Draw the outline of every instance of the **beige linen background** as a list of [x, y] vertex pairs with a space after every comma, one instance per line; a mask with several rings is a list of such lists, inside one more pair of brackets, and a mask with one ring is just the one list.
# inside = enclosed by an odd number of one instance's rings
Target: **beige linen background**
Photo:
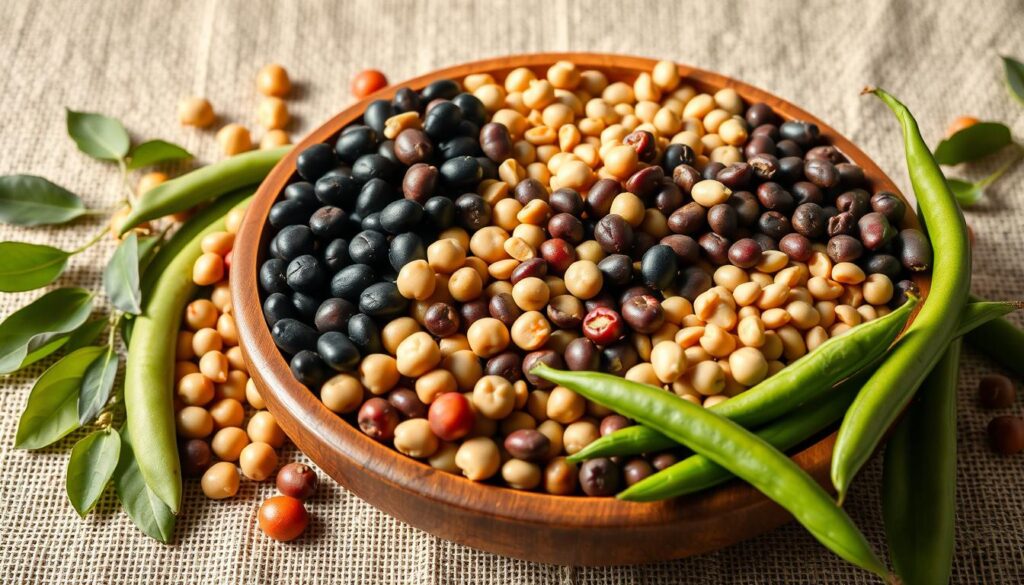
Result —
[[[64, 134], [64, 106], [118, 116], [137, 139], [163, 138], [183, 144], [205, 162], [217, 159], [213, 133], [179, 128], [174, 120], [177, 99], [190, 94], [208, 96], [223, 119], [255, 127], [255, 72], [273, 60], [286, 66], [299, 87], [288, 104], [296, 119], [288, 130], [297, 139], [350, 102], [346, 79], [361, 67], [379, 67], [395, 82], [441, 66], [509, 53], [558, 50], [618, 52], [677, 60], [740, 78], [806, 107], [858, 143], [902, 186], [907, 186], [898, 130], [890, 114], [875, 100], [858, 95], [866, 83], [884, 86], [912, 107], [932, 144], [952, 117], [963, 113], [1004, 121], [1024, 138], [1024, 109], [1003, 88], [999, 53], [1024, 57], [1024, 7], [1019, 0], [966, 2], [751, 2], [510, 0], [425, 2], [139, 1], [10, 1], [0, 3], [0, 173], [39, 173], [78, 192], [94, 208], [111, 208], [121, 196], [117, 168], [85, 158]], [[190, 480], [174, 545], [161, 545], [137, 533], [109, 492], [89, 519], [79, 520], [64, 496], [64, 468], [70, 441], [36, 454], [12, 450], [16, 424], [39, 366], [0, 380], [0, 581], [8, 583], [549, 583], [572, 584], [679, 583], [869, 583], [871, 579], [821, 548], [800, 528], [792, 525], [719, 552], [685, 560], [633, 567], [577, 568], [540, 565], [499, 557], [442, 541], [385, 516], [327, 480], [310, 506], [315, 521], [298, 544], [272, 543], [256, 527], [257, 506], [274, 488], [245, 481], [237, 499], [208, 502]], [[974, 399], [978, 376], [996, 366], [968, 350], [961, 375], [957, 532], [955, 583], [1020, 583], [1024, 577], [1024, 459], [997, 457], [985, 447], [984, 428], [992, 414], [977, 409]], [[976, 233], [974, 291], [996, 298], [1024, 298], [1024, 167], [1005, 178], [968, 218]], [[880, 548], [882, 542], [877, 459], [861, 475], [850, 498], [849, 511]], [[70, 249], [86, 241], [99, 223], [82, 220], [65, 227], [29, 230], [0, 225], [0, 238], [44, 242]], [[75, 258], [58, 284], [98, 287], [101, 266], [113, 246], [106, 242]], [[40, 293], [0, 296], [0, 315], [5, 316]]]

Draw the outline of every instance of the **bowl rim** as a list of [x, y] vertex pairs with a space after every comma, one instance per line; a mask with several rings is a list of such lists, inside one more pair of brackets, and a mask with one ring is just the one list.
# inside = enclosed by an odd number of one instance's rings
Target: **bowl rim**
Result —
[[[251, 202], [238, 235], [230, 274], [233, 305], [246, 364], [268, 407], [291, 438], [314, 461], [361, 498], [425, 530], [447, 537], [451, 532], [435, 526], [424, 526], [392, 499], [384, 502], [354, 476], [366, 473], [401, 494], [517, 525], [555, 525], [572, 530], [642, 526], [650, 527], [705, 523], [731, 512], [751, 519], [751, 514], [764, 519], [744, 538], [781, 524], [788, 516], [748, 484], [734, 480], [697, 494], [666, 502], [634, 503], [603, 497], [562, 496], [479, 483], [428, 466], [366, 436], [325, 406], [316, 395], [292, 377], [287, 363], [275, 346], [263, 318], [257, 276], [269, 231], [264, 229], [268, 211], [293, 174], [298, 153], [312, 144], [329, 141], [347, 124], [358, 119], [371, 101], [391, 97], [401, 86], [419, 89], [440, 78], [460, 79], [470, 73], [500, 74], [521, 66], [539, 71], [562, 59], [572, 61], [578, 66], [631, 77], [654, 68], [656, 59], [616, 54], [558, 52], [504, 56], [445, 67], [385, 88], [350, 105], [301, 140], [271, 171]], [[886, 189], [905, 199], [895, 184], [866, 154], [828, 124], [803, 109], [764, 90], [721, 74], [677, 63], [680, 76], [700, 91], [734, 88], [747, 103], [766, 102], [784, 119], [800, 119], [815, 123], [830, 143], [863, 168], [872, 191]], [[828, 469], [835, 436], [834, 431], [790, 456], [821, 483], [829, 488]], [[920, 227], [910, 205], [900, 227]], [[516, 556], [507, 546], [483, 546], [478, 542], [463, 543]], [[915, 277], [923, 296], [927, 294], [928, 276]]]

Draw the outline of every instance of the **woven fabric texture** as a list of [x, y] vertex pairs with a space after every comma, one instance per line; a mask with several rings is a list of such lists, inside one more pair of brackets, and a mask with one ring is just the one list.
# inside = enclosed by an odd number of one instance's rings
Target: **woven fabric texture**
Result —
[[[932, 144], [952, 117], [963, 114], [1003, 121], [1024, 137], [1024, 109], [1004, 89], [999, 53], [1024, 57], [1020, 0], [973, 2], [711, 2], [526, 0], [405, 2], [387, 1], [37, 1], [0, 1], [0, 96], [0, 174], [37, 173], [79, 192], [91, 208], [113, 208], [124, 195], [117, 167], [87, 159], [65, 135], [63, 107], [120, 117], [135, 139], [164, 138], [181, 144], [208, 162], [218, 158], [213, 132], [180, 128], [174, 111], [179, 98], [192, 94], [209, 97], [223, 122], [239, 122], [256, 129], [255, 71], [266, 62], [284, 63], [298, 87], [287, 103], [295, 118], [288, 130], [296, 140], [350, 102], [346, 81], [353, 72], [372, 65], [396, 81], [455, 63], [512, 53], [563, 50], [628, 53], [677, 60], [745, 80], [807, 108], [859, 144], [907, 191], [901, 143], [895, 122], [879, 101], [859, 96], [863, 85], [882, 85], [910, 105]], [[43, 363], [0, 380], [0, 583], [400, 583], [411, 584], [496, 583], [618, 584], [637, 583], [873, 583], [872, 578], [826, 551], [795, 524], [710, 555], [644, 566], [593, 568], [546, 566], [504, 558], [446, 542], [391, 519], [327, 480], [310, 506], [314, 523], [298, 544], [278, 544], [261, 535], [255, 521], [259, 502], [273, 493], [273, 485], [245, 482], [237, 499], [212, 502], [189, 480], [174, 545], [160, 545], [137, 532], [108, 491], [92, 516], [80, 521], [63, 493], [69, 439], [39, 453], [12, 449], [18, 418]], [[1024, 466], [1019, 458], [996, 457], [985, 445], [985, 426], [993, 414], [979, 409], [974, 400], [978, 376], [998, 368], [970, 349], [964, 357], [960, 386], [956, 583], [1024, 583]], [[1016, 168], [967, 217], [975, 232], [974, 291], [992, 298], [1024, 298], [1024, 168]], [[880, 466], [877, 457], [858, 478], [848, 509], [880, 550], [883, 538], [879, 496]], [[0, 226], [0, 239], [41, 242], [73, 250], [102, 226], [94, 218], [47, 230]], [[101, 269], [114, 244], [106, 241], [75, 258], [56, 284], [100, 288]], [[42, 293], [0, 294], [0, 315], [5, 316]], [[995, 160], [959, 174], [977, 178], [1003, 161]]]

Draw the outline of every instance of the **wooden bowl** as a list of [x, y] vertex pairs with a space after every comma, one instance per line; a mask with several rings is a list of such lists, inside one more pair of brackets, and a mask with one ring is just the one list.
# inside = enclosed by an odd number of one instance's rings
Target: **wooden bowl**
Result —
[[[349, 107], [309, 135], [272, 170], [249, 207], [234, 250], [231, 283], [235, 313], [249, 371], [268, 406], [292, 441], [328, 474], [365, 501], [403, 521], [442, 538], [487, 551], [532, 561], [565, 565], [603, 565], [637, 563], [682, 557], [717, 549], [772, 529], [790, 519], [788, 514], [745, 483], [734, 481], [697, 495], [660, 503], [628, 503], [609, 498], [570, 497], [520, 491], [471, 481], [430, 467], [371, 439], [325, 407], [316, 396], [292, 377], [287, 363], [273, 343], [262, 313], [256, 275], [268, 244], [267, 213], [293, 175], [297, 154], [309, 145], [329, 141], [358, 117], [373, 99], [390, 98], [399, 87], [419, 89], [440, 78], [461, 79], [469, 73], [489, 73], [499, 80], [513, 68], [528, 67], [542, 77], [547, 68], [558, 60], [571, 60], [582, 68], [600, 68], [611, 81], [632, 81], [640, 72], [650, 72], [656, 60], [627, 56], [578, 53], [546, 53], [490, 59], [443, 69], [382, 90]], [[766, 102], [785, 119], [802, 119], [818, 124], [823, 137], [864, 169], [873, 190], [883, 189], [898, 193], [896, 186], [862, 151], [815, 116], [762, 90], [718, 74], [680, 64], [679, 73], [701, 92], [733, 87], [747, 103]], [[825, 486], [835, 437], [834, 432], [799, 451], [792, 458]], [[903, 227], [918, 227], [915, 215], [908, 212]], [[923, 279], [917, 282], [926, 293], [927, 282]]]

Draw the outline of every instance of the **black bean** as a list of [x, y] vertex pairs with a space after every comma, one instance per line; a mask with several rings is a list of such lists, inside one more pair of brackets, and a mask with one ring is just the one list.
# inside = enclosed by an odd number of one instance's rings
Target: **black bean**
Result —
[[368, 154], [360, 157], [355, 161], [352, 167], [353, 177], [359, 181], [366, 182], [372, 179], [381, 179], [385, 181], [394, 181], [401, 175], [401, 169], [400, 164], [380, 154]]
[[894, 289], [894, 293], [893, 298], [889, 301], [889, 306], [894, 309], [903, 305], [908, 300], [908, 293], [920, 298], [920, 290], [916, 283], [908, 279], [895, 282]]
[[276, 323], [282, 319], [295, 319], [299, 316], [290, 298], [284, 294], [276, 292], [267, 296], [263, 303], [263, 314], [268, 325], [272, 327]]
[[396, 272], [401, 270], [407, 263], [417, 260], [426, 260], [426, 254], [425, 247], [422, 238], [414, 232], [407, 232], [395, 236], [390, 242], [388, 254], [389, 263]]
[[349, 225], [347, 215], [341, 208], [327, 205], [320, 208], [312, 215], [309, 221], [309, 228], [315, 236], [324, 240], [330, 240], [344, 235]]
[[[777, 159], [775, 155], [777, 151], [774, 140], [770, 137], [765, 135], [752, 135], [747, 143], [744, 147], [744, 155], [749, 163], [753, 164], [753, 159], [763, 156], [770, 156], [775, 162], [771, 168], [763, 169], [770, 172], [767, 178], [771, 177], [777, 169]], [[757, 172], [758, 176], [762, 176], [762, 172]]]
[[610, 496], [618, 492], [621, 484], [620, 470], [609, 458], [594, 458], [581, 463], [579, 474], [579, 485], [586, 495], [594, 497]]
[[433, 154], [434, 150], [434, 145], [430, 138], [426, 133], [419, 129], [413, 128], [408, 128], [401, 131], [395, 139], [394, 150], [396, 156], [400, 162], [406, 165], [411, 165], [429, 160]]
[[445, 161], [439, 168], [439, 171], [441, 180], [450, 185], [457, 186], [467, 186], [480, 181], [482, 177], [482, 169], [479, 162], [473, 156], [460, 156]]
[[836, 163], [836, 169], [839, 174], [840, 180], [840, 184], [847, 187], [858, 187], [866, 183], [866, 179], [863, 168], [855, 164], [846, 162]]
[[335, 144], [335, 150], [339, 158], [343, 161], [350, 164], [363, 155], [375, 152], [379, 145], [378, 134], [375, 130], [365, 125], [356, 125], [349, 127], [340, 135]]
[[474, 193], [466, 193], [459, 196], [455, 201], [456, 220], [458, 224], [470, 232], [474, 232], [490, 224], [492, 213], [492, 208], [482, 197]]
[[668, 245], [659, 244], [652, 247], [644, 253], [641, 263], [641, 275], [644, 283], [656, 290], [663, 290], [672, 285], [678, 269], [678, 261], [674, 250]]
[[794, 210], [791, 222], [793, 228], [796, 232], [805, 236], [811, 239], [817, 239], [823, 236], [827, 231], [827, 222], [823, 209], [817, 203], [803, 203]]
[[811, 148], [807, 151], [805, 158], [809, 160], [816, 159], [828, 161], [835, 165], [849, 161], [840, 151], [833, 146], [829, 145], [822, 145]]
[[523, 312], [516, 303], [511, 294], [507, 293], [499, 293], [491, 298], [487, 305], [488, 316], [497, 319], [507, 326], [510, 327]]
[[405, 311], [408, 306], [408, 300], [400, 294], [396, 285], [391, 282], [380, 282], [367, 287], [361, 294], [359, 298], [359, 309], [361, 313], [374, 317], [392, 317], [400, 314]]
[[679, 295], [684, 297], [692, 302], [698, 295], [710, 289], [713, 284], [711, 276], [701, 268], [697, 266], [692, 266], [682, 270], [679, 280]]
[[408, 199], [399, 199], [390, 203], [381, 210], [380, 221], [381, 227], [390, 234], [399, 234], [413, 230], [421, 223], [424, 213], [423, 206], [415, 201]]
[[685, 200], [681, 190], [673, 183], [667, 181], [662, 183], [659, 189], [655, 192], [653, 200], [655, 208], [660, 211], [663, 215], [668, 216], [684, 204]]
[[777, 181], [785, 183], [793, 183], [804, 179], [803, 169], [804, 163], [803, 159], [798, 156], [788, 155], [779, 152], [778, 170], [776, 174], [773, 178]]
[[696, 160], [696, 155], [692, 148], [688, 145], [675, 143], [676, 144], [669, 144], [665, 149], [662, 161], [662, 167], [667, 176], [672, 176], [675, 168], [682, 164], [693, 165]]
[[881, 191], [870, 197], [870, 205], [872, 210], [883, 214], [892, 223], [897, 223], [903, 220], [906, 210], [906, 205], [903, 200], [893, 193], [885, 191]]
[[[446, 160], [462, 156], [479, 157], [482, 153], [476, 138], [465, 136], [457, 136], [441, 142], [438, 146], [438, 151], [441, 157]], [[484, 158], [489, 162], [489, 159]]]
[[330, 331], [346, 331], [348, 326], [348, 321], [355, 314], [356, 308], [354, 304], [343, 298], [330, 298], [322, 302], [317, 310], [314, 319], [314, 324], [318, 330], [322, 333]]
[[460, 323], [458, 312], [451, 304], [443, 302], [437, 302], [429, 306], [424, 314], [423, 323], [425, 328], [433, 335], [437, 337], [446, 337], [454, 334], [458, 331]]
[[600, 352], [595, 344], [589, 339], [585, 337], [579, 337], [569, 342], [564, 351], [564, 359], [569, 369], [575, 371], [597, 371], [600, 366]]
[[798, 233], [790, 233], [782, 237], [778, 243], [779, 250], [787, 254], [790, 259], [797, 262], [807, 262], [810, 258], [813, 252], [811, 241], [806, 237]]
[[[716, 179], [730, 189], [736, 191], [745, 188], [754, 178], [757, 173], [752, 165], [745, 162], [739, 162], [731, 164], [717, 174]], [[769, 175], [762, 178], [769, 178]]]
[[421, 98], [424, 103], [428, 103], [433, 100], [438, 99], [444, 99], [449, 100], [453, 98], [461, 92], [461, 88], [458, 83], [450, 79], [441, 79], [431, 83], [421, 91]]
[[295, 291], [309, 294], [319, 292], [323, 287], [326, 281], [326, 275], [319, 261], [315, 256], [306, 254], [297, 257], [288, 264], [286, 271], [286, 281], [289, 287]]
[[914, 229], [904, 229], [898, 233], [901, 264], [908, 270], [912, 272], [919, 272], [929, 269], [932, 263], [933, 255], [929, 240], [921, 231]]
[[385, 232], [380, 223], [380, 211], [371, 213], [361, 220], [360, 227], [360, 231], [371, 231], [381, 233]]
[[522, 368], [522, 358], [517, 352], [511, 351], [507, 351], [499, 354], [488, 359], [484, 368], [486, 375], [495, 375], [500, 376], [506, 379], [510, 382], [515, 382], [522, 379], [523, 375]]
[[444, 230], [454, 225], [456, 217], [456, 210], [454, 202], [449, 198], [441, 196], [433, 196], [423, 204], [424, 214], [423, 218], [425, 226], [438, 231]]
[[605, 252], [611, 254], [629, 252], [634, 242], [634, 233], [632, 227], [620, 216], [616, 214], [609, 214], [601, 218], [596, 225], [594, 231], [594, 238]]
[[352, 302], [358, 301], [360, 293], [369, 286], [377, 281], [377, 275], [371, 266], [364, 264], [350, 264], [339, 271], [332, 278], [330, 286], [331, 296], [343, 298]]
[[876, 212], [872, 212], [865, 215], [858, 220], [858, 227], [861, 241], [867, 249], [874, 251], [882, 249], [897, 235], [897, 231], [893, 228], [888, 220], [883, 214]]
[[744, 114], [747, 122], [751, 127], [755, 128], [767, 124], [773, 124], [777, 121], [777, 117], [771, 107], [764, 103], [756, 103], [749, 106]]
[[759, 201], [764, 208], [786, 214], [790, 213], [794, 208], [795, 203], [792, 195], [779, 184], [774, 182], [766, 182], [758, 186], [757, 191], [757, 197]]
[[[598, 219], [603, 217], [609, 213], [610, 207], [613, 200], [621, 191], [621, 185], [615, 180], [606, 178], [596, 181], [591, 187], [586, 196], [585, 205], [588, 216], [592, 219]], [[521, 181], [518, 185], [522, 185], [526, 181]]]
[[[531, 201], [538, 199], [548, 201], [549, 196], [547, 190], [541, 182], [532, 178], [528, 178], [519, 182], [514, 189], [513, 193], [516, 200], [521, 204], [525, 206]], [[621, 188], [616, 182], [617, 193], [621, 192]]]
[[763, 251], [774, 250], [778, 250], [778, 242], [775, 238], [759, 232], [754, 234], [750, 237], [759, 243]]
[[670, 230], [677, 234], [683, 234], [691, 236], [696, 236], [704, 231], [707, 223], [707, 213], [704, 207], [695, 202], [690, 202], [676, 210], [668, 217], [667, 224]]
[[582, 196], [575, 190], [568, 188], [561, 188], [552, 192], [549, 197], [549, 204], [553, 211], [557, 213], [567, 213], [578, 217], [581, 216], [584, 210], [584, 202]]
[[351, 209], [359, 193], [361, 185], [357, 180], [351, 177], [337, 176], [324, 176], [317, 181], [314, 189], [316, 197], [324, 204]]
[[457, 133], [459, 126], [463, 119], [462, 111], [454, 103], [448, 102], [441, 102], [436, 105], [428, 109], [423, 119], [423, 130], [432, 138], [436, 140], [441, 140], [453, 136]]
[[307, 350], [302, 350], [295, 354], [290, 361], [290, 369], [293, 375], [298, 381], [311, 389], [316, 390], [325, 382], [330, 375], [330, 371], [327, 365], [320, 355], [315, 352]]
[[413, 111], [419, 111], [422, 106], [419, 95], [409, 87], [403, 87], [398, 89], [391, 103], [396, 114]]
[[319, 335], [312, 327], [292, 318], [284, 318], [276, 321], [271, 327], [271, 335], [277, 347], [288, 354], [295, 354], [303, 350], [314, 350]]
[[363, 117], [364, 123], [382, 135], [385, 127], [385, 123], [387, 119], [395, 115], [395, 110], [390, 101], [379, 99], [370, 103], [364, 112]]
[[284, 259], [272, 258], [263, 262], [259, 270], [258, 279], [261, 290], [266, 293], [279, 293], [288, 292], [286, 277], [287, 263]]
[[598, 267], [602, 274], [604, 282], [617, 286], [623, 286], [629, 283], [632, 279], [632, 260], [627, 256], [623, 254], [610, 254], [598, 262]]
[[822, 190], [816, 185], [807, 181], [797, 181], [791, 186], [790, 191], [793, 196], [795, 201], [798, 205], [806, 203], [813, 203], [821, 205], [824, 201], [824, 196]]
[[565, 369], [565, 364], [561, 356], [551, 350], [541, 350], [528, 353], [524, 356], [522, 367], [527, 382], [538, 389], [548, 389], [553, 388], [555, 384], [539, 377], [531, 373], [532, 369], [537, 365], [542, 363], [554, 369]]
[[805, 148], [812, 146], [816, 143], [820, 135], [820, 131], [816, 124], [802, 121], [785, 121], [779, 128], [780, 135], [785, 139], [791, 140]]
[[623, 144], [631, 146], [636, 150], [639, 160], [643, 162], [649, 163], [653, 161], [657, 152], [655, 139], [652, 133], [644, 130], [637, 130], [626, 135], [623, 140]]
[[[715, 233], [711, 232], [700, 235], [698, 242], [706, 257], [715, 265], [723, 265], [729, 263], [728, 251], [732, 243], [729, 239]], [[768, 212], [772, 214], [777, 212]]]
[[317, 351], [328, 366], [338, 371], [352, 371], [358, 366], [361, 356], [358, 349], [347, 336], [339, 331], [330, 331], [320, 336], [317, 343]]
[[321, 304], [323, 299], [317, 296], [312, 295], [300, 292], [293, 292], [291, 295], [291, 301], [293, 306], [301, 319], [308, 323], [313, 321], [316, 312]]
[[860, 241], [851, 236], [845, 235], [838, 235], [829, 239], [826, 248], [827, 255], [835, 262], [851, 262], [857, 260], [863, 253], [863, 247]]
[[738, 215], [735, 209], [730, 205], [725, 203], [715, 205], [708, 210], [707, 215], [707, 222], [712, 231], [727, 238], [733, 238], [736, 234], [738, 223]]
[[398, 196], [393, 187], [384, 180], [375, 178], [370, 180], [364, 184], [357, 198], [354, 211], [360, 218], [364, 218], [368, 215], [372, 213], [381, 211], [390, 202], [396, 200]]
[[362, 313], [357, 313], [350, 318], [348, 326], [348, 337], [353, 344], [359, 349], [362, 355], [367, 355], [375, 353], [382, 353], [384, 350], [381, 340], [379, 328], [371, 317]]
[[353, 262], [360, 264], [364, 264], [374, 266], [382, 266], [386, 261], [389, 247], [387, 237], [382, 233], [375, 231], [365, 230], [353, 237], [349, 245], [349, 255]]
[[890, 280], [896, 280], [899, 276], [902, 269], [900, 260], [894, 256], [889, 254], [873, 254], [867, 261], [865, 265], [865, 271], [869, 274], [882, 274], [890, 278]]
[[638, 353], [633, 344], [627, 341], [621, 341], [605, 347], [601, 351], [601, 371], [618, 376], [623, 377], [628, 370], [639, 363], [640, 359]]
[[777, 211], [767, 211], [761, 215], [758, 221], [758, 229], [763, 233], [777, 240], [792, 231], [791, 224], [789, 218]]
[[857, 219], [859, 219], [871, 210], [870, 196], [864, 189], [854, 189], [845, 192], [837, 196], [836, 201], [836, 207], [841, 212], [849, 212]]
[[320, 143], [309, 146], [299, 154], [296, 160], [296, 166], [298, 174], [307, 181], [314, 182], [334, 167], [338, 162], [336, 154], [332, 148], [326, 144]]
[[744, 238], [737, 241], [731, 245], [728, 251], [728, 259], [735, 266], [746, 269], [755, 267], [760, 260], [762, 255], [762, 249], [759, 243], [755, 240], [751, 238]]
[[685, 194], [689, 195], [693, 186], [702, 179], [701, 173], [692, 166], [688, 164], [681, 164], [674, 169], [672, 176], [673, 183], [677, 185]]
[[316, 208], [311, 209], [305, 204], [299, 201], [286, 199], [277, 202], [272, 206], [268, 215], [268, 222], [272, 227], [280, 229], [290, 225], [302, 224], [306, 223], [313, 212]]
[[469, 93], [461, 93], [451, 98], [452, 103], [460, 109], [464, 120], [470, 121], [478, 126], [482, 126], [485, 122], [487, 117], [486, 109], [483, 103], [476, 97]]
[[402, 183], [402, 190], [405, 198], [421, 203], [432, 197], [435, 194], [440, 176], [438, 169], [431, 165], [424, 163], [417, 163], [408, 168], [404, 176]]

